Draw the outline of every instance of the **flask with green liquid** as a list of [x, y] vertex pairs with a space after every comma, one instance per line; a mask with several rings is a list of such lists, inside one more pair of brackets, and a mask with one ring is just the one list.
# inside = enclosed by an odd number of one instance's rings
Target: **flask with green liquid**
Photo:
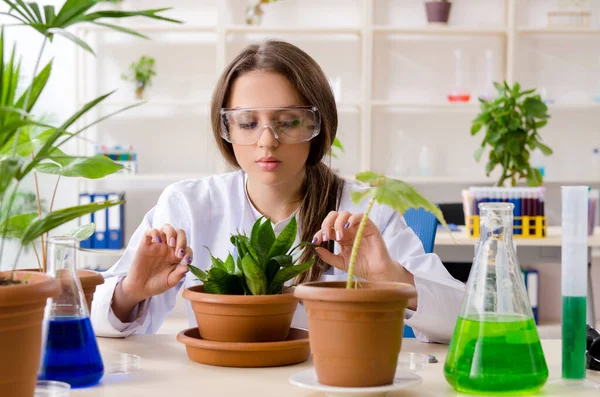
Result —
[[513, 244], [513, 203], [479, 203], [480, 227], [480, 241], [467, 284], [467, 290], [449, 349], [444, 369], [446, 379], [456, 391], [469, 394], [522, 395], [536, 393], [548, 379], [548, 370]]

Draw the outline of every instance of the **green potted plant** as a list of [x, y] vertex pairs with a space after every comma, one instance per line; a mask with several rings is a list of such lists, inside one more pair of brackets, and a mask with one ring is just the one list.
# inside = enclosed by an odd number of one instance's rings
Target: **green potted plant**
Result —
[[143, 99], [143, 95], [146, 88], [150, 86], [152, 82], [152, 77], [156, 75], [155, 66], [155, 58], [145, 55], [144, 54], [138, 61], [131, 63], [129, 72], [128, 74], [124, 73], [121, 76], [123, 80], [134, 82], [136, 89], [135, 91], [137, 99]]
[[249, 237], [242, 233], [232, 235], [231, 242], [237, 251], [237, 259], [230, 253], [224, 261], [211, 255], [212, 267], [206, 272], [190, 264], [190, 271], [204, 284], [186, 289], [182, 296], [190, 301], [198, 324], [200, 334], [203, 339], [224, 342], [267, 342], [282, 341], [287, 338], [293, 316], [298, 303], [292, 289], [283, 287], [286, 282], [308, 270], [314, 264], [314, 255], [305, 249], [312, 245], [304, 242], [292, 248], [297, 232], [297, 222], [294, 216], [276, 238], [271, 222], [261, 217], [254, 224]]
[[402, 342], [404, 313], [408, 300], [416, 296], [416, 289], [412, 286], [404, 283], [359, 281], [354, 279], [354, 270], [363, 233], [370, 212], [375, 202], [389, 206], [402, 214], [409, 208], [423, 208], [435, 214], [439, 221], [448, 228], [440, 209], [423, 197], [409, 184], [370, 171], [357, 174], [356, 179], [367, 184], [371, 188], [350, 194], [356, 204], [369, 196], [369, 201], [356, 233], [349, 262], [347, 282], [313, 282], [300, 285], [295, 290], [295, 295], [303, 301], [307, 311], [311, 353], [319, 383], [326, 385], [342, 387], [365, 387], [380, 386], [392, 383]]
[[434, 1], [426, 1], [425, 4], [426, 12], [428, 23], [434, 23], [447, 24], [449, 17], [451, 6], [452, 3], [448, 0], [436, 0]]
[[[131, 107], [127, 107], [75, 129], [75, 123], [113, 93], [105, 94], [87, 103], [59, 126], [37, 120], [32, 112], [50, 77], [53, 61], [40, 68], [42, 56], [45, 48], [56, 36], [60, 36], [93, 53], [88, 44], [66, 29], [86, 22], [141, 37], [146, 37], [124, 26], [107, 23], [114, 19], [133, 17], [143, 17], [178, 22], [158, 15], [163, 9], [136, 11], [95, 11], [96, 0], [66, 0], [59, 10], [51, 5], [42, 6], [32, 2], [2, 0], [8, 7], [7, 17], [16, 20], [14, 25], [27, 26], [43, 35], [43, 43], [31, 73], [32, 79], [28, 84], [19, 84], [22, 70], [16, 56], [16, 47], [10, 52], [4, 48], [4, 30], [0, 35], [0, 205], [4, 210], [0, 216], [0, 271], [0, 298], [0, 351], [5, 352], [0, 363], [0, 382], [3, 394], [13, 397], [30, 397], [34, 394], [41, 349], [41, 325], [47, 297], [58, 296], [60, 289], [58, 282], [44, 274], [47, 258], [45, 241], [49, 232], [62, 225], [79, 217], [121, 203], [116, 201], [78, 206], [54, 210], [54, 195], [47, 212], [42, 212], [37, 173], [51, 174], [56, 177], [55, 193], [61, 177], [101, 178], [119, 170], [121, 166], [103, 156], [72, 156], [62, 151], [61, 146], [102, 120]], [[13, 207], [21, 184], [28, 176], [33, 176], [36, 190], [37, 212], [14, 214]], [[38, 266], [43, 272], [16, 271], [16, 266], [23, 247], [32, 244], [37, 239], [41, 240]], [[6, 237], [18, 239], [20, 248], [14, 259], [3, 256]], [[78, 235], [89, 233], [90, 227], [85, 225], [73, 233]], [[30, 127], [42, 127], [34, 133]]]
[[515, 83], [512, 88], [505, 82], [503, 84], [493, 83], [499, 93], [493, 101], [480, 100], [481, 106], [481, 112], [473, 121], [471, 129], [471, 135], [475, 135], [485, 126], [485, 135], [480, 146], [474, 154], [475, 160], [479, 162], [486, 148], [490, 148], [488, 159], [485, 169], [487, 177], [498, 165], [503, 169], [496, 186], [502, 186], [509, 180], [514, 187], [520, 179], [526, 179], [529, 186], [540, 186], [543, 182], [543, 176], [540, 170], [530, 165], [530, 154], [532, 150], [539, 149], [545, 156], [552, 155], [552, 150], [542, 142], [539, 129], [545, 126], [549, 118], [547, 107], [533, 89], [522, 91], [519, 83]]
[[247, 6], [246, 11], [246, 24], [251, 25], [260, 25], [262, 21], [262, 17], [264, 13], [264, 11], [262, 8], [263, 5], [275, 2], [279, 0], [255, 0], [255, 4], [251, 4]]

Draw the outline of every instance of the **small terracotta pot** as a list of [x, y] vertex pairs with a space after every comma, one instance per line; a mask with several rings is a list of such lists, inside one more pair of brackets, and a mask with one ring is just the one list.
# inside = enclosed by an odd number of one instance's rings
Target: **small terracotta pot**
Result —
[[451, 6], [450, 2], [433, 1], [429, 1], [425, 3], [427, 17], [428, 23], [446, 23], [448, 22]]
[[409, 299], [416, 296], [416, 289], [409, 284], [385, 282], [378, 283], [362, 282], [359, 289], [345, 289], [346, 282], [315, 282], [299, 285], [294, 294], [303, 301], [308, 316], [310, 346], [319, 383], [326, 385], [342, 387], [371, 387], [392, 384], [402, 343], [404, 313]]
[[[27, 280], [27, 284], [19, 284], [7, 286], [0, 286], [0, 350], [2, 357], [0, 361], [0, 397], [30, 397], [34, 395], [41, 355], [42, 329], [43, 316], [47, 298], [58, 296], [60, 292], [60, 286], [58, 281], [38, 272], [16, 271], [15, 280]], [[0, 277], [10, 277], [11, 272], [0, 272]]]
[[182, 293], [184, 298], [190, 300], [202, 339], [210, 341], [231, 342], [269, 342], [282, 341], [286, 339], [290, 330], [291, 322], [299, 300], [290, 289], [283, 294], [254, 296], [250, 295], [221, 295], [204, 293], [204, 288], [201, 284], [187, 289]]
[[[86, 269], [78, 269], [77, 271], [85, 298], [88, 306], [88, 310], [91, 312], [93, 297], [97, 286], [104, 283], [104, 277], [98, 272], [92, 270]], [[26, 271], [31, 272], [40, 272], [40, 269], [26, 269]]]

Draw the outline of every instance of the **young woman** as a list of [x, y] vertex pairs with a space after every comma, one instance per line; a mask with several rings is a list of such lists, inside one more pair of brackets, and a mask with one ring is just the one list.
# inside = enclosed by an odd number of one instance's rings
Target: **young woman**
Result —
[[[262, 215], [272, 221], [276, 233], [280, 233], [292, 216], [296, 216], [299, 226], [297, 241], [311, 241], [319, 245], [316, 264], [297, 281], [345, 279], [344, 273], [348, 266], [353, 238], [367, 203], [353, 204], [349, 192], [363, 187], [337, 177], [323, 161], [335, 137], [338, 121], [335, 100], [323, 71], [309, 55], [291, 44], [277, 41], [268, 41], [260, 45], [252, 45], [243, 50], [224, 71], [213, 93], [211, 115], [214, 137], [225, 160], [240, 171], [176, 183], [165, 189], [156, 205], [145, 217], [131, 239], [123, 257], [107, 273], [127, 275], [109, 278], [96, 292], [92, 313], [92, 321], [97, 335], [119, 337], [135, 333], [152, 333], [157, 331], [175, 304], [178, 290], [200, 283], [188, 270], [187, 264], [192, 263], [205, 270], [211, 265], [207, 246], [215, 256], [225, 258], [231, 247], [229, 236], [237, 230], [250, 231], [255, 220]], [[425, 254], [420, 240], [405, 223], [402, 216], [387, 207], [376, 204], [364, 232], [355, 274], [362, 279], [404, 282], [415, 286], [419, 296], [409, 303], [406, 323], [414, 329], [417, 338], [424, 341], [448, 342], [451, 337], [464, 292], [464, 285], [450, 276], [436, 255]], [[300, 304], [293, 326], [308, 327]], [[191, 326], [197, 325], [188, 303], [188, 315]]]

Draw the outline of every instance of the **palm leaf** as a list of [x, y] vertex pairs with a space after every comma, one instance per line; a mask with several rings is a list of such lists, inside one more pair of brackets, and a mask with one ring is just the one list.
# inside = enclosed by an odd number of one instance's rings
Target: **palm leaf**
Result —
[[[33, 108], [42, 92], [45, 88], [51, 74], [52, 66], [52, 61], [45, 66], [33, 80], [31, 84], [25, 91], [14, 106], [20, 109], [24, 109], [25, 111], [30, 112]], [[27, 92], [31, 87], [31, 91], [27, 107], [25, 110], [24, 108]]]
[[29, 225], [38, 215], [36, 212], [31, 212], [33, 213], [20, 214], [4, 220], [0, 225], [0, 237], [12, 238], [19, 239], [22, 237], [24, 232]]
[[46, 30], [52, 34], [56, 34], [60, 35], [73, 42], [85, 50], [89, 52], [94, 55], [96, 55], [95, 54], [91, 47], [84, 41], [75, 35], [61, 28], [51, 28]]
[[102, 203], [94, 203], [86, 205], [71, 207], [51, 212], [41, 217], [36, 218], [26, 229], [22, 237], [22, 244], [27, 245], [43, 234], [61, 225], [85, 215], [90, 214], [103, 209], [122, 204], [124, 201], [106, 201]]
[[142, 34], [133, 30], [122, 26], [105, 23], [99, 22], [93, 22], [93, 24], [100, 26], [106, 27], [113, 30], [128, 34], [142, 38], [147, 39], [149, 39], [149, 37]]
[[48, 25], [52, 25], [54, 22], [56, 17], [55, 10], [54, 6], [50, 5], [45, 5], [44, 8], [45, 23]]
[[29, 2], [31, 3], [27, 3], [27, 4], [33, 13], [35, 14], [36, 20], [42, 23], [44, 22], [42, 15], [40, 11], [39, 5], [37, 3]]

